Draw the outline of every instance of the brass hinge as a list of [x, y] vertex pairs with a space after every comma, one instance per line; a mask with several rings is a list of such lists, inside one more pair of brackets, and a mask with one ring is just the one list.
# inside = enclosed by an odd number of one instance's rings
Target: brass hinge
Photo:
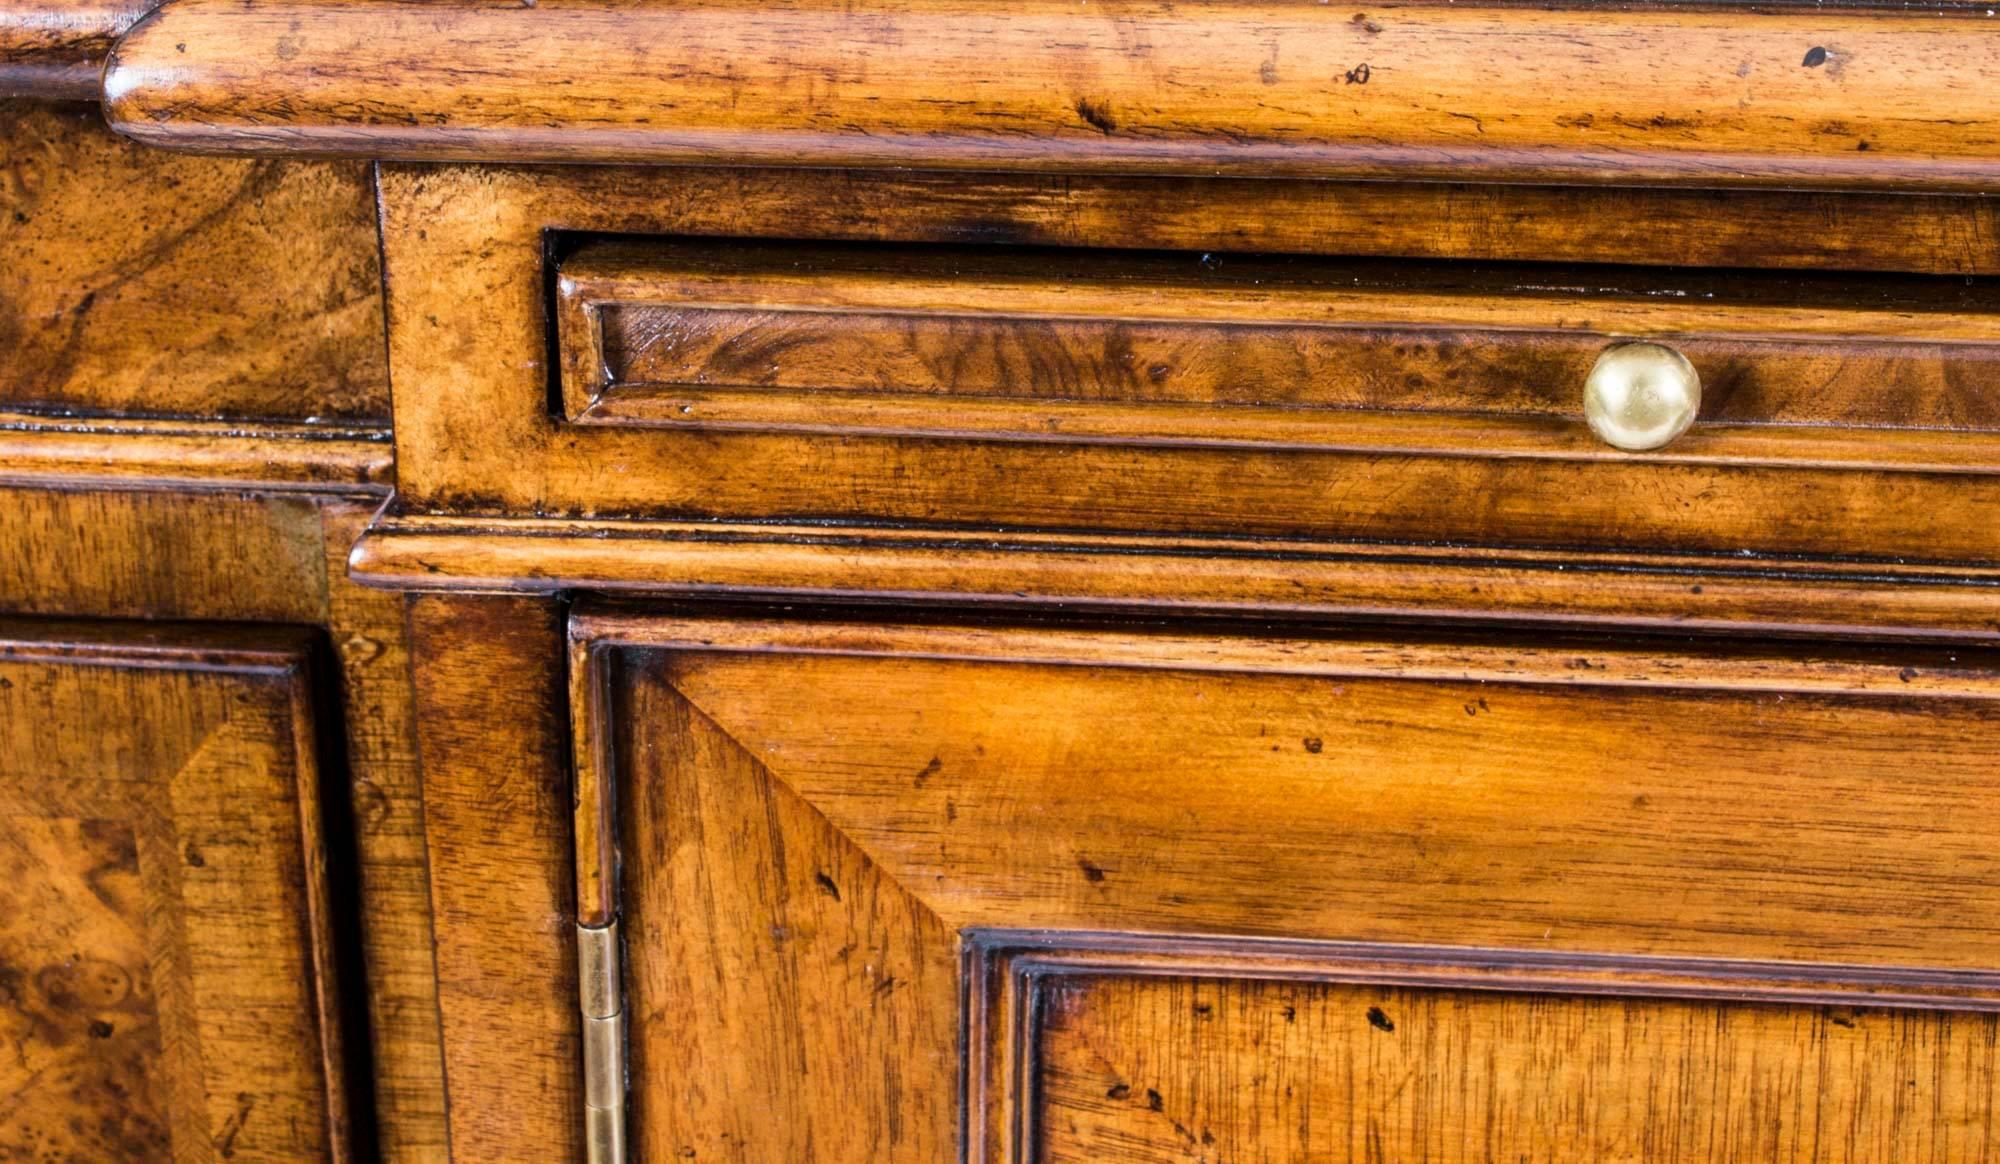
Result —
[[624, 1164], [626, 1157], [625, 1099], [627, 1083], [625, 1031], [618, 923], [615, 919], [602, 926], [577, 925], [578, 956], [584, 1073], [586, 1157], [588, 1164]]

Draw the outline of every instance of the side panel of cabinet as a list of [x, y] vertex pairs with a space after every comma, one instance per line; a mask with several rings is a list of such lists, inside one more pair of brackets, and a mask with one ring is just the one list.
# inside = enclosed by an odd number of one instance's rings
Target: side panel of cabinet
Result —
[[0, 1057], [0, 1155], [30, 1159], [285, 1161], [346, 1158], [346, 1133], [307, 637], [280, 629], [0, 622], [0, 1035], [13, 1051]]
[[580, 902], [620, 912], [624, 929], [633, 1134], [642, 1158], [869, 1160], [1028, 1160], [1648, 1158], [1989, 1159], [2000, 1100], [2000, 943], [1993, 938], [2000, 657], [1904, 646], [1862, 650], [1539, 637], [1251, 639], [1188, 633], [656, 619], [605, 612], [577, 620]]

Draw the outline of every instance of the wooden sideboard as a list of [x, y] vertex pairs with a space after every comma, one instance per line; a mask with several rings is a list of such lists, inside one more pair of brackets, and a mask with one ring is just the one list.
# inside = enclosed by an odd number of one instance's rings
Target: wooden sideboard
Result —
[[1413, 3], [706, 0], [8, 0], [0, 31], [0, 1160], [1168, 1164], [1201, 1161], [2000, 1161], [2000, 269], [2000, 25], [1983, 5]]

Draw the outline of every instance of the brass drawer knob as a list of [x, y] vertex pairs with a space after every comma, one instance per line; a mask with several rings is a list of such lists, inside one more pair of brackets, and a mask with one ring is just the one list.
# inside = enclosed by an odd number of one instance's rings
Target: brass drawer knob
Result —
[[1701, 391], [1699, 376], [1688, 360], [1672, 347], [1650, 342], [1621, 342], [1606, 349], [1598, 358], [1585, 383], [1585, 415], [1591, 429], [1608, 444], [1631, 452], [1663, 447], [1686, 431], [1699, 411]]

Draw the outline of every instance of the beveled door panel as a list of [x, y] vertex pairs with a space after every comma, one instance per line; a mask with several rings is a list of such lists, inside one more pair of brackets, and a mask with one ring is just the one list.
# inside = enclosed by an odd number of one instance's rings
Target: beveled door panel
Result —
[[1990, 1118], [2000, 1089], [1992, 996], [1934, 976], [1852, 973], [1841, 983], [1779, 974], [1776, 968], [1518, 956], [1500, 973], [1494, 956], [1320, 944], [1105, 940], [1055, 947], [1044, 938], [982, 935], [976, 946], [992, 1018], [1019, 1013], [1025, 1018], [985, 1046], [1004, 1075], [987, 1116], [1032, 1159], [1053, 1162], [1373, 1160], [1978, 1160], [1992, 1157]]
[[[633, 1139], [641, 1158], [868, 1160], [1490, 1159], [1519, 1157], [1696, 1160], [1782, 1152], [1823, 1159], [1985, 1159], [1995, 1110], [2000, 906], [1996, 657], [1912, 646], [1841, 650], [1786, 644], [1333, 632], [1283, 639], [1125, 628], [930, 626], [645, 616], [605, 609], [575, 621], [581, 916], [624, 924]], [[1478, 1126], [1443, 1152], [1437, 1129]]]
[[0, 1045], [0, 1156], [8, 1159], [234, 1161], [346, 1159], [346, 1112], [342, 1094], [306, 634], [286, 630], [0, 621]]

